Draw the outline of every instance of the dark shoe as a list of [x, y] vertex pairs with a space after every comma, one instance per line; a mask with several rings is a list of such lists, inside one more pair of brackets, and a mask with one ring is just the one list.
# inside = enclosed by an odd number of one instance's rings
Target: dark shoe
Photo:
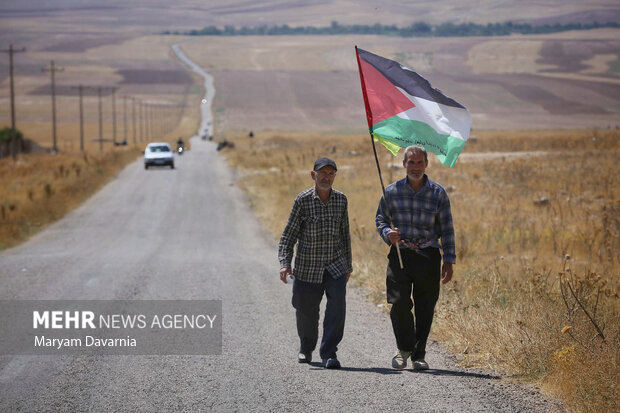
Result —
[[429, 365], [428, 364], [425, 360], [421, 359], [417, 359], [419, 360], [414, 360], [413, 364], [414, 366], [414, 370], [427, 370], [429, 369]]
[[341, 365], [339, 361], [336, 357], [333, 358], [325, 359], [324, 358], [323, 363], [326, 369], [340, 369], [341, 367]]
[[298, 355], [298, 363], [311, 363], [312, 359], [312, 354], [310, 353], [304, 353], [300, 352]]

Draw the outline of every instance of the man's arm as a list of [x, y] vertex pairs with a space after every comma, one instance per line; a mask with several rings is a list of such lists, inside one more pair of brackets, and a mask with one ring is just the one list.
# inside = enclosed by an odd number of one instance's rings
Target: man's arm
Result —
[[294, 250], [294, 246], [297, 242], [301, 226], [301, 208], [299, 200], [297, 198], [293, 205], [290, 215], [279, 242], [278, 257], [281, 269], [292, 268], [292, 263]]
[[446, 284], [447, 283], [452, 279], [453, 273], [453, 265], [452, 263], [444, 262], [443, 266], [442, 267], [441, 279], [442, 284]]
[[280, 270], [280, 278], [283, 283], [287, 284], [287, 282], [286, 278], [288, 274], [292, 274], [292, 270], [290, 267], [286, 267], [281, 269]]
[[392, 243], [388, 236], [391, 230], [390, 224], [386, 210], [385, 201], [384, 197], [382, 196], [379, 203], [376, 214], [375, 221], [378, 232], [382, 239], [389, 245], [393, 244]]
[[348, 200], [345, 203], [343, 214], [341, 221], [341, 236], [343, 241], [344, 253], [347, 264], [347, 282], [353, 270], [352, 267], [352, 255], [351, 240], [349, 223], [348, 214]]
[[443, 262], [452, 264], [456, 263], [455, 242], [455, 236], [451, 211], [450, 202], [448, 196], [444, 193], [440, 201], [438, 215], [438, 221], [440, 225], [440, 231], [441, 243], [444, 255]]

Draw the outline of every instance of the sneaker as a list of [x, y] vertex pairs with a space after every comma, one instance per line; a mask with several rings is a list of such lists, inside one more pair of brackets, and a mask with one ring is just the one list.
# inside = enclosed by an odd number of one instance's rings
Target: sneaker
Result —
[[333, 358], [325, 359], [324, 358], [323, 363], [326, 369], [340, 369], [341, 367], [341, 365], [339, 361], [336, 357]]
[[311, 363], [312, 359], [312, 354], [310, 353], [306, 353], [300, 352], [298, 355], [298, 363], [307, 363], [307, 364]]
[[411, 354], [411, 352], [407, 351], [398, 350], [395, 356], [393, 357], [392, 362], [392, 367], [395, 369], [400, 370], [404, 369], [407, 365], [407, 360]]
[[413, 364], [414, 370], [427, 370], [429, 369], [429, 365], [428, 364], [425, 360], [421, 359], [417, 359], [419, 360], [414, 360]]

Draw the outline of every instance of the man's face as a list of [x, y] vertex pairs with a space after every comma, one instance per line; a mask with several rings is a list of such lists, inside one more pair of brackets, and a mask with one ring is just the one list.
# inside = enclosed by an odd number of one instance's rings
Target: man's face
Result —
[[407, 155], [407, 159], [403, 161], [403, 165], [406, 169], [408, 178], [412, 182], [416, 182], [420, 181], [423, 177], [425, 170], [428, 165], [428, 160], [426, 160], [423, 153], [409, 152]]
[[327, 190], [331, 189], [333, 183], [336, 175], [336, 170], [331, 166], [326, 166], [317, 171], [312, 171], [311, 174], [312, 178], [315, 182], [317, 187], [321, 190]]

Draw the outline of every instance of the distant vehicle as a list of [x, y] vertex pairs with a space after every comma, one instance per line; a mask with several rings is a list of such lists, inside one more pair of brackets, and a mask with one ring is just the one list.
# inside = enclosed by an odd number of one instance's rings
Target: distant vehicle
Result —
[[174, 169], [174, 158], [172, 149], [168, 143], [162, 142], [164, 143], [149, 143], [146, 148], [144, 154], [144, 166], [146, 170], [151, 166], [170, 166], [171, 169]]

